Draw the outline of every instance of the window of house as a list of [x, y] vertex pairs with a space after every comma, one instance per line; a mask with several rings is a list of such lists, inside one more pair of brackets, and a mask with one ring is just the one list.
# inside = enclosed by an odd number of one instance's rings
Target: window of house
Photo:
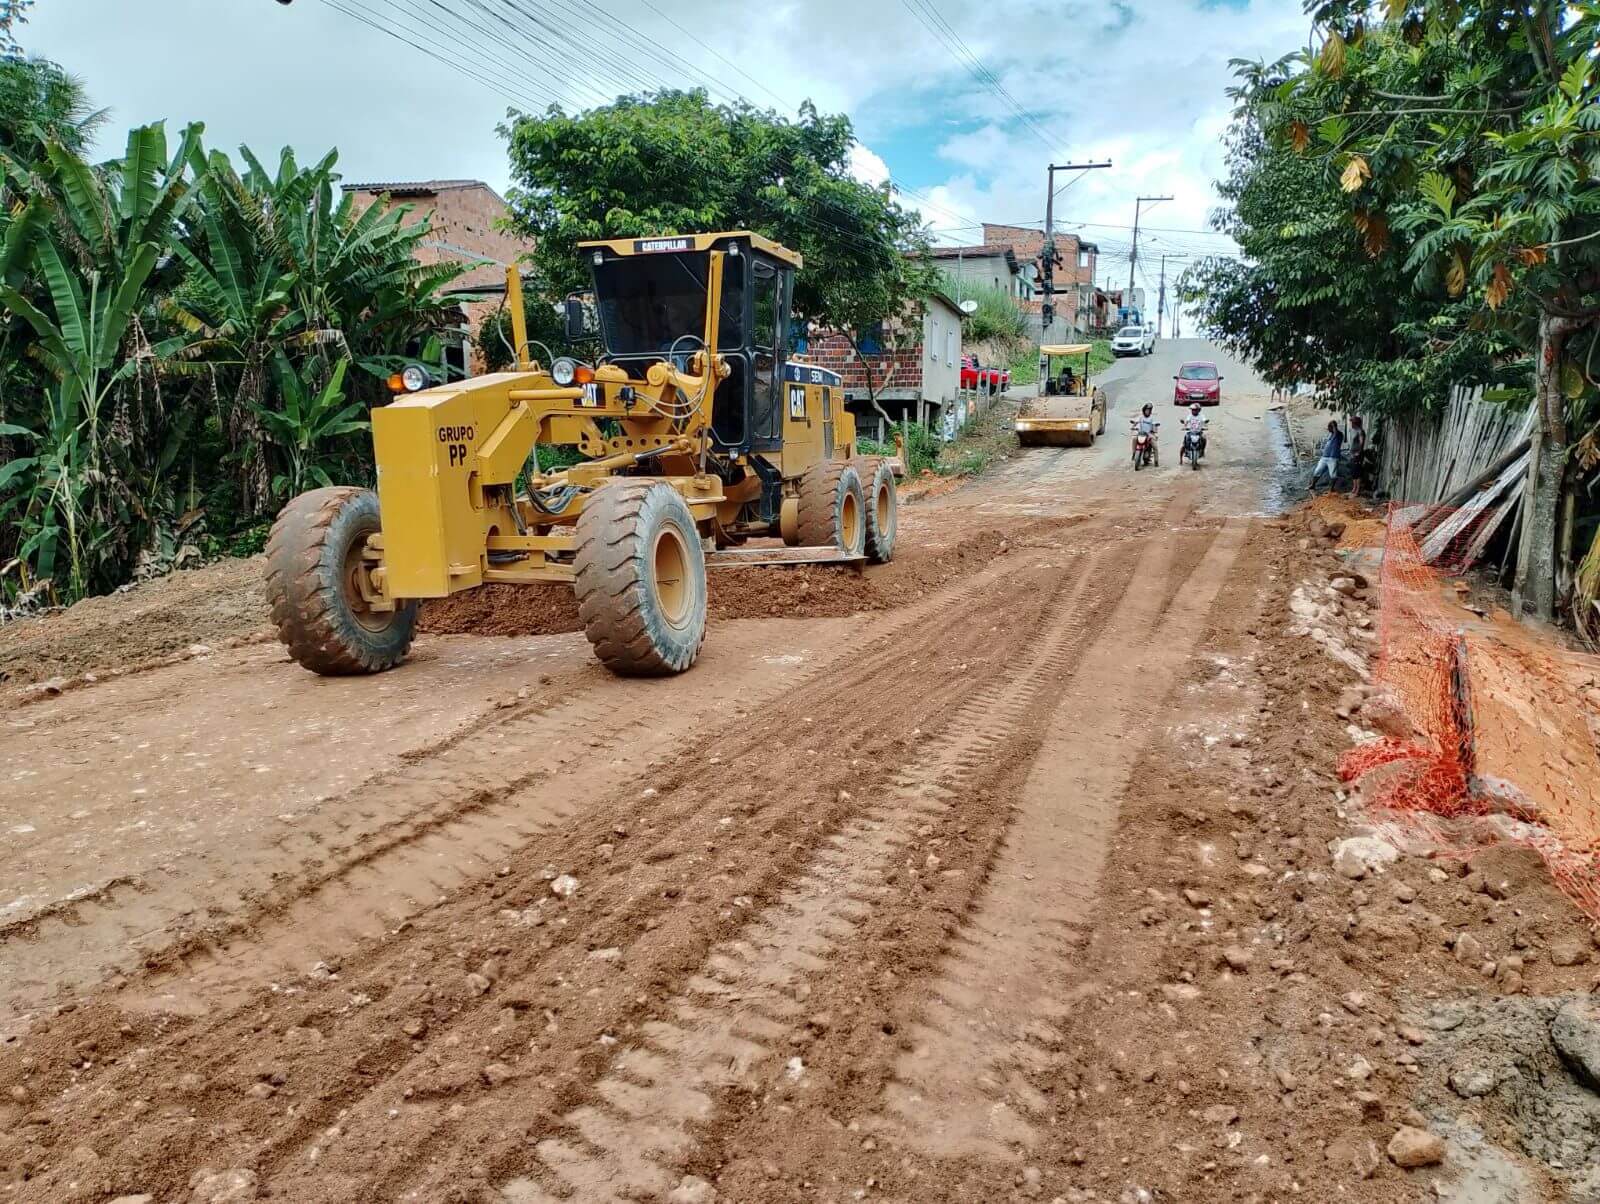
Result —
[[1089, 266], [1089, 252], [1085, 248], [1080, 248], [1078, 254], [1078, 267], [1084, 268]]
[[929, 359], [936, 363], [938, 358], [938, 345], [939, 325], [937, 319], [930, 318], [928, 326], [927, 343]]
[[952, 366], [954, 362], [956, 336], [956, 332], [953, 328], [946, 331], [946, 349], [945, 354], [947, 366]]

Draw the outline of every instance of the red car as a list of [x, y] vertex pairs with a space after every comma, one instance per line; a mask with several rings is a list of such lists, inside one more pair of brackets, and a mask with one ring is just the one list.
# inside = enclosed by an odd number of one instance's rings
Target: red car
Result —
[[1186, 405], [1197, 402], [1205, 406], [1216, 406], [1221, 402], [1220, 386], [1222, 378], [1213, 362], [1196, 361], [1183, 364], [1175, 376], [1174, 405]]
[[974, 355], [964, 355], [961, 360], [960, 387], [964, 389], [978, 389], [987, 387], [990, 392], [1004, 392], [1008, 390], [1010, 381], [1009, 369], [981, 366]]

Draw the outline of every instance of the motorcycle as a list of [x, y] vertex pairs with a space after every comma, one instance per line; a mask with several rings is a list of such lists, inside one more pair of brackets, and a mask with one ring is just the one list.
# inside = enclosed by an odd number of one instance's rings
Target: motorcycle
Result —
[[1133, 437], [1132, 460], [1135, 471], [1140, 471], [1144, 466], [1158, 466], [1158, 453], [1154, 433], [1141, 433], [1137, 428], [1137, 421], [1132, 421], [1130, 425]]
[[1186, 459], [1194, 471], [1198, 471], [1200, 467], [1200, 461], [1204, 453], [1201, 441], [1204, 436], [1199, 432], [1186, 430], [1180, 456], [1180, 464]]

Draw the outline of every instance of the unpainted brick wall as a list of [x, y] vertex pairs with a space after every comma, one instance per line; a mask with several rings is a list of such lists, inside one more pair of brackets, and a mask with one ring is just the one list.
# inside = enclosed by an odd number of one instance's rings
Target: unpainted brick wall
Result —
[[869, 383], [869, 372], [873, 392], [887, 388], [921, 390], [923, 382], [923, 348], [920, 340], [913, 346], [894, 349], [879, 355], [862, 358], [857, 356], [849, 339], [840, 333], [824, 332], [811, 338], [806, 352], [798, 357], [805, 362], [829, 369], [841, 375], [844, 389], [850, 393], [866, 393]]

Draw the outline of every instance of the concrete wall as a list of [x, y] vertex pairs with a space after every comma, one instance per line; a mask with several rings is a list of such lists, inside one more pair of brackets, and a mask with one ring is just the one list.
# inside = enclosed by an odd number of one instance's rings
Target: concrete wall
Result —
[[[948, 278], [953, 289], [957, 281], [971, 288], [997, 288], [1018, 297], [1020, 274], [1012, 272], [1009, 263], [1003, 254], [938, 258], [938, 267]], [[1019, 287], [1027, 287], [1025, 283]]]

